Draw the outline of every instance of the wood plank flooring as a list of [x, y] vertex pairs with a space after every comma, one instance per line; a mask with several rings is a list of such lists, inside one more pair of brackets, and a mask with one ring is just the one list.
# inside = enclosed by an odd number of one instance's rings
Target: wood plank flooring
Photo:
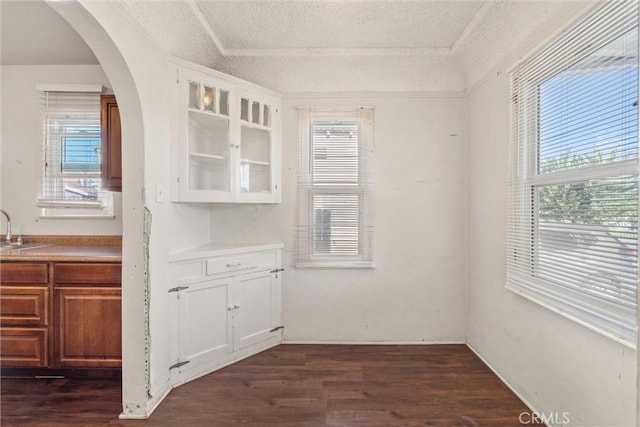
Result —
[[281, 345], [173, 390], [147, 421], [117, 420], [121, 407], [120, 383], [113, 380], [53, 380], [3, 379], [1, 386], [1, 423], [2, 427], [21, 426], [135, 426], [173, 427], [246, 425], [283, 427], [292, 426], [520, 426], [519, 415], [529, 409], [464, 345], [383, 346], [321, 345]]

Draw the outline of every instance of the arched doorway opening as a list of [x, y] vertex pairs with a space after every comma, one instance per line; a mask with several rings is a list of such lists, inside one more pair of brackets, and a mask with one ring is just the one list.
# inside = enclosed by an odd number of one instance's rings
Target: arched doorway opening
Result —
[[122, 370], [123, 416], [129, 418], [146, 418], [149, 385], [148, 346], [147, 328], [148, 324], [148, 301], [146, 289], [145, 223], [144, 202], [141, 196], [144, 188], [144, 131], [141, 99], [135, 79], [122, 48], [112, 35], [119, 24], [112, 7], [105, 2], [86, 2], [79, 0], [61, 2], [46, 0], [77, 32], [92, 50], [110, 81], [117, 98], [122, 119], [123, 183], [122, 206], [123, 225], [122, 282], [122, 306], [123, 366]]

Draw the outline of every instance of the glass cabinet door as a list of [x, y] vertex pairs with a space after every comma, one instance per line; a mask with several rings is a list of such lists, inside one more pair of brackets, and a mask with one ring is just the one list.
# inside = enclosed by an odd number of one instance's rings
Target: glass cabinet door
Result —
[[242, 124], [241, 131], [241, 140], [240, 149], [241, 153], [240, 168], [240, 190], [243, 192], [271, 192], [271, 161], [270, 157], [271, 149], [271, 136], [269, 130], [250, 127]]
[[189, 81], [188, 129], [189, 145], [189, 165], [188, 186], [189, 190], [209, 190], [229, 192], [231, 188], [230, 179], [230, 159], [229, 92], [210, 85]]
[[229, 172], [229, 120], [190, 111], [189, 116], [189, 190], [207, 190], [230, 191]]
[[241, 98], [240, 102], [241, 110], [240, 155], [240, 192], [245, 193], [270, 193], [272, 189], [272, 160], [271, 156], [272, 150], [272, 131], [270, 127], [270, 107], [258, 101], [247, 98]]

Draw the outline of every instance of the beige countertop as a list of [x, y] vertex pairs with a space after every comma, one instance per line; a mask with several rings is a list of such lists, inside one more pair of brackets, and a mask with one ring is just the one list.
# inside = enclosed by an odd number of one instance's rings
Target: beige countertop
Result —
[[44, 262], [48, 261], [63, 262], [122, 262], [121, 236], [25, 236], [24, 244], [41, 244], [42, 246], [20, 249], [7, 250], [0, 253], [0, 261], [37, 261]]

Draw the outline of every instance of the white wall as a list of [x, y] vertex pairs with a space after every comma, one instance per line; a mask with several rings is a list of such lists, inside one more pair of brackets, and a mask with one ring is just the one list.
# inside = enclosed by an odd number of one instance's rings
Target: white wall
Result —
[[25, 234], [75, 234], [122, 235], [122, 200], [121, 193], [113, 193], [116, 217], [112, 219], [62, 219], [40, 218], [40, 209], [36, 205], [41, 189], [42, 147], [42, 117], [41, 94], [35, 90], [38, 83], [82, 83], [101, 84], [108, 88], [112, 86], [99, 65], [53, 65], [49, 66], [1, 66], [1, 131], [0, 196], [0, 206], [11, 215], [13, 231], [17, 235], [21, 230]]
[[544, 414], [567, 412], [572, 426], [635, 426], [636, 384], [636, 352], [552, 312], [505, 289], [505, 244], [506, 196], [508, 173], [509, 129], [509, 80], [507, 71], [496, 72], [468, 98], [467, 199], [468, 242], [467, 247], [467, 328], [468, 343], [537, 411]]
[[[460, 95], [397, 94], [379, 95], [288, 95], [283, 102], [283, 161], [282, 204], [274, 206], [212, 206], [212, 240], [244, 242], [267, 241], [284, 241], [283, 317], [286, 342], [464, 342], [464, 209], [465, 99]], [[322, 105], [374, 106], [375, 181], [374, 270], [297, 270], [294, 266], [298, 132], [296, 106], [317, 106]]]
[[146, 417], [169, 390], [169, 373], [171, 336], [168, 332], [171, 320], [167, 315], [169, 304], [169, 273], [168, 256], [171, 252], [206, 243], [209, 238], [210, 215], [208, 207], [171, 204], [166, 197], [162, 202], [155, 202], [156, 185], [162, 185], [167, 192], [170, 187], [170, 167], [172, 144], [177, 142], [176, 135], [172, 134], [171, 124], [175, 116], [175, 103], [172, 97], [176, 73], [169, 63], [167, 56], [150, 44], [147, 38], [122, 15], [113, 3], [80, 0], [79, 2], [54, 2], [50, 3], [76, 30], [95, 53], [111, 83], [119, 103], [123, 130], [123, 280], [122, 295], [123, 325], [123, 415], [128, 418]]

